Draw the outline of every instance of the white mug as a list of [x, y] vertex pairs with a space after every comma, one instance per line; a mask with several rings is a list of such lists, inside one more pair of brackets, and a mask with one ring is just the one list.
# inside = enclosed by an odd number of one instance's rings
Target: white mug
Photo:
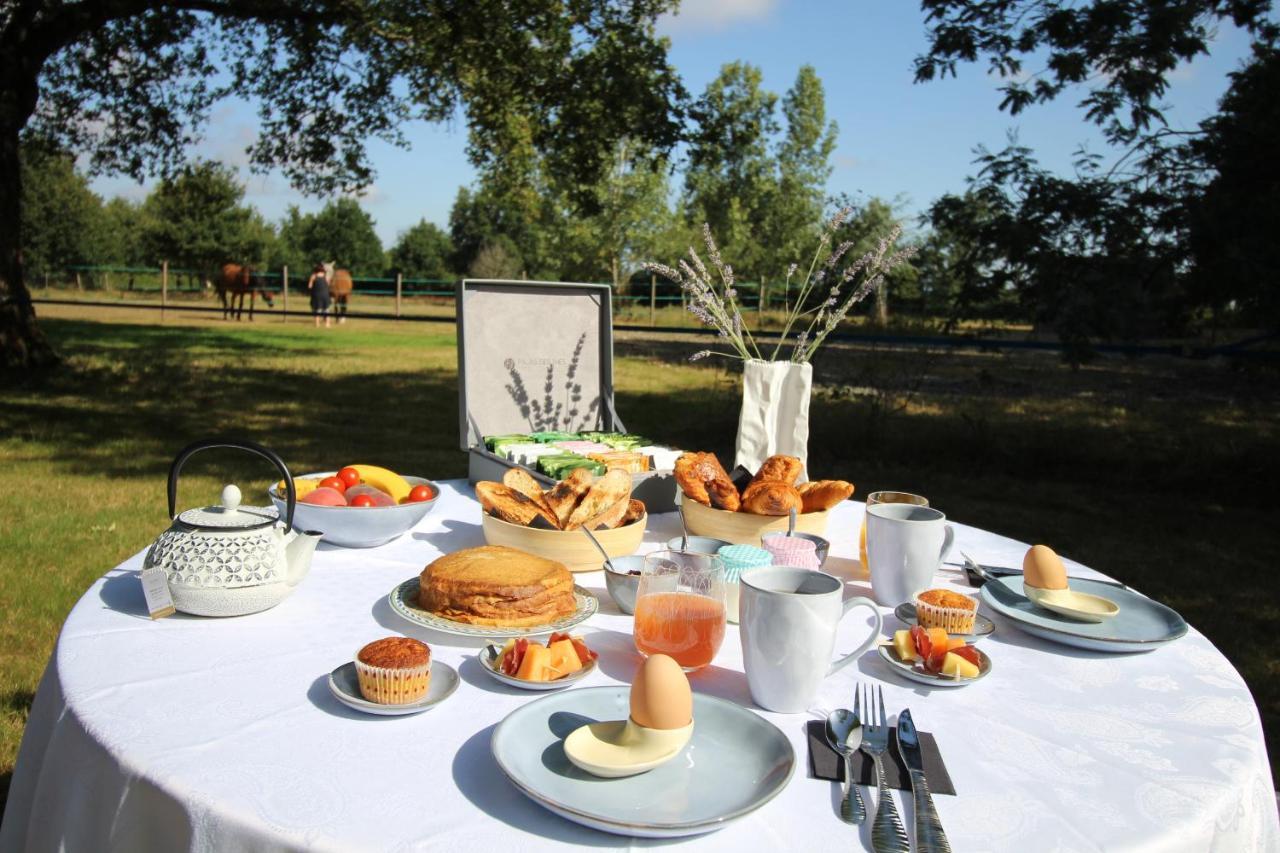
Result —
[[873, 505], [867, 509], [867, 550], [872, 591], [875, 601], [883, 606], [894, 607], [904, 602], [912, 601], [917, 593], [930, 587], [943, 559], [953, 544], [954, 531], [943, 513], [933, 508], [908, 504], [886, 503]]
[[[842, 601], [843, 582], [834, 577], [814, 570], [781, 566], [751, 568], [740, 575], [740, 634], [746, 675], [753, 700], [762, 707], [775, 712], [794, 713], [808, 709], [823, 679], [854, 660], [876, 641], [882, 626], [882, 617], [872, 601], [862, 596]], [[865, 606], [872, 611], [876, 624], [863, 645], [832, 662], [837, 626], [844, 615], [854, 606]]]

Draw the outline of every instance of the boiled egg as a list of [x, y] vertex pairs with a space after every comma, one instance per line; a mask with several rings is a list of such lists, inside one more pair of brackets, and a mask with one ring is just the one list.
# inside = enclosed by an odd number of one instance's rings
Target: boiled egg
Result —
[[1061, 590], [1068, 588], [1067, 572], [1060, 557], [1048, 546], [1037, 544], [1029, 549], [1023, 559], [1024, 584], [1038, 589]]
[[635, 723], [644, 728], [664, 730], [678, 729], [688, 726], [692, 720], [692, 693], [687, 677], [679, 665], [668, 655], [656, 654], [647, 658], [640, 666], [633, 680], [630, 695], [630, 716]]

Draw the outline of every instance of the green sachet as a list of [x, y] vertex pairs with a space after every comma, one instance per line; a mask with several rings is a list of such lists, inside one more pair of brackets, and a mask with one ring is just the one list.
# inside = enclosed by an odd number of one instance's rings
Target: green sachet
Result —
[[556, 431], [534, 432], [528, 436], [530, 440], [541, 443], [549, 443], [559, 441], [579, 440], [579, 434]]
[[507, 434], [507, 435], [485, 436], [484, 443], [488, 450], [492, 452], [497, 452], [498, 446], [502, 444], [521, 443], [531, 441], [531, 436], [523, 434]]

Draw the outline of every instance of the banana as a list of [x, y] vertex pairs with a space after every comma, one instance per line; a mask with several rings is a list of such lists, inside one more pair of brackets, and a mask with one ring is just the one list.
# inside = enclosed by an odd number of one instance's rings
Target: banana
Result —
[[[320, 479], [299, 478], [295, 478], [294, 482], [296, 494], [296, 499], [300, 500], [306, 496], [312, 491], [319, 486]], [[286, 485], [284, 480], [280, 480], [276, 485], [275, 491], [277, 495], [283, 498], [286, 493]]]
[[399, 475], [387, 469], [376, 466], [358, 464], [349, 466], [359, 472], [363, 482], [389, 494], [398, 504], [410, 493], [411, 485]]

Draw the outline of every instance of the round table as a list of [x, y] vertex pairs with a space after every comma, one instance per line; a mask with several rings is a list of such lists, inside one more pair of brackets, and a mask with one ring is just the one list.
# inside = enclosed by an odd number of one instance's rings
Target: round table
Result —
[[[436, 509], [411, 533], [374, 550], [350, 550], [321, 545], [309, 575], [291, 596], [272, 610], [236, 619], [147, 618], [138, 577], [140, 553], [91, 586], [67, 619], [31, 711], [0, 833], [0, 849], [237, 850], [263, 849], [476, 850], [646, 846], [567, 822], [528, 800], [503, 776], [490, 754], [491, 732], [508, 713], [541, 695], [500, 685], [481, 670], [475, 656], [480, 642], [436, 633], [400, 620], [385, 602], [391, 589], [440, 554], [482, 544], [480, 510], [465, 482], [446, 482]], [[880, 684], [890, 713], [910, 706], [918, 727], [935, 735], [958, 794], [934, 798], [954, 850], [1271, 850], [1280, 846], [1275, 797], [1257, 709], [1244, 682], [1226, 659], [1197, 631], [1147, 654], [1109, 655], [1072, 649], [1033, 638], [996, 616], [998, 630], [982, 644], [994, 662], [990, 677], [961, 689], [935, 690], [898, 679], [872, 651], [825, 681], [810, 714], [773, 714], [753, 706], [742, 671], [737, 627], [731, 625], [714, 667], [691, 678], [693, 689], [737, 701], [779, 726], [796, 750], [797, 770], [784, 791], [761, 809], [711, 835], [662, 843], [721, 850], [792, 849], [844, 851], [869, 847], [869, 827], [846, 826], [837, 818], [838, 787], [809, 777], [804, 726], [822, 709], [850, 707], [857, 682]], [[371, 639], [392, 634], [413, 635], [431, 644], [435, 658], [457, 667], [463, 681], [452, 697], [430, 711], [409, 717], [373, 717], [347, 709], [328, 694], [326, 675]], [[579, 629], [603, 656], [584, 687], [626, 683], [638, 659], [631, 646], [631, 618], [616, 610], [597, 571], [576, 578], [600, 598], [600, 612]], [[847, 595], [870, 594], [855, 554], [863, 505], [847, 501], [831, 513], [829, 572], [845, 579]], [[956, 524], [956, 546], [987, 564], [1018, 566], [1025, 544]], [[865, 612], [856, 610], [842, 625], [836, 649], [855, 646], [869, 630]], [[676, 515], [650, 517], [645, 551], [679, 532]], [[958, 574], [943, 571], [938, 584], [967, 590]], [[899, 808], [910, 826], [910, 797], [898, 792]], [[886, 609], [885, 631], [899, 625]], [[1074, 574], [1097, 574], [1067, 561]]]

